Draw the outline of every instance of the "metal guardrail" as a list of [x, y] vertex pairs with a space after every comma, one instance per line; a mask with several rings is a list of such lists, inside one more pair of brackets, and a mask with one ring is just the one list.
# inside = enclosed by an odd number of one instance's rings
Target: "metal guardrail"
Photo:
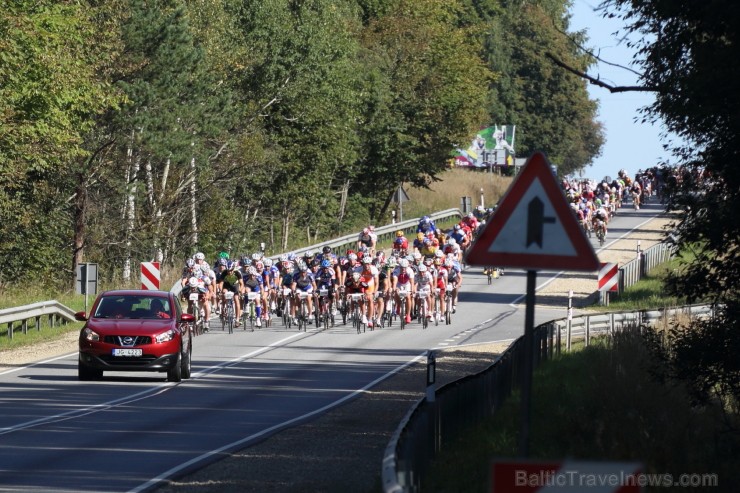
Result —
[[[318, 254], [325, 246], [331, 247], [334, 252], [339, 253], [345, 252], [348, 249], [356, 249], [359, 233], [358, 232], [302, 248], [268, 257], [276, 261], [281, 255], [293, 253], [297, 255], [310, 250]], [[416, 234], [416, 229], [421, 218], [417, 217], [412, 219], [376, 228], [375, 232], [377, 236], [377, 244], [381, 244], [391, 242], [395, 237], [395, 231], [402, 230], [409, 237]], [[436, 222], [445, 222], [453, 219], [459, 219], [463, 217], [463, 213], [458, 208], [453, 208], [429, 214], [429, 217]], [[177, 294], [181, 291], [180, 279], [172, 287], [170, 291]]]
[[[285, 253], [291, 253], [298, 254], [310, 250], [319, 253], [324, 246], [329, 246], [337, 253], [341, 253], [349, 249], [356, 249], [359, 232], [334, 239]], [[416, 218], [376, 228], [377, 242], [379, 244], [392, 241], [395, 237], [395, 231], [402, 230], [409, 237], [416, 234], [416, 229], [421, 218]], [[429, 217], [436, 222], [444, 222], [454, 218], [458, 219], [463, 217], [463, 213], [458, 209], [454, 208], [429, 214]], [[281, 255], [275, 255], [270, 258], [277, 260]]]
[[[382, 462], [382, 483], [385, 493], [417, 492], [421, 490], [421, 481], [427, 474], [431, 461], [441, 449], [454, 441], [461, 432], [492, 416], [520, 384], [524, 357], [524, 340], [522, 335], [485, 370], [447, 384], [436, 391], [432, 403], [425, 397], [416, 402], [400, 423], [387, 445]], [[685, 313], [694, 316], [711, 316], [714, 310], [712, 306], [698, 305], [665, 310], [626, 312], [580, 316], [571, 321], [571, 329], [581, 327], [585, 336], [598, 332], [612, 333], [641, 322], [653, 322], [664, 317], [675, 317]], [[560, 352], [562, 331], [566, 328], [567, 319], [562, 319], [541, 324], [534, 329], [533, 360], [534, 366]]]
[[0, 325], [7, 324], [8, 336], [12, 340], [16, 324], [20, 321], [20, 327], [25, 335], [28, 330], [28, 320], [35, 320], [35, 326], [37, 330], [41, 328], [41, 321], [42, 317], [47, 317], [49, 326], [54, 327], [58, 324], [74, 321], [74, 311], [55, 300], [51, 300], [17, 307], [0, 310]]
[[599, 303], [607, 306], [609, 302], [623, 293], [625, 289], [635, 284], [645, 276], [655, 267], [670, 260], [675, 255], [676, 249], [675, 245], [664, 242], [652, 246], [643, 251], [638, 251], [637, 257], [618, 268], [618, 276], [617, 291], [599, 291]]

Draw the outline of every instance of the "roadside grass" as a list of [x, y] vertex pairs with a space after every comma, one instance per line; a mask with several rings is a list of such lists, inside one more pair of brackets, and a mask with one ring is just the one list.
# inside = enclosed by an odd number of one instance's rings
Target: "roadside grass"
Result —
[[[717, 480], [717, 487], [647, 488], [647, 491], [733, 491], [740, 482], [740, 470], [737, 459], [740, 445], [736, 431], [740, 421], [737, 416], [728, 416], [717, 402], [701, 407], [692, 407], [688, 391], [682, 383], [671, 379], [660, 361], [653, 356], [643, 338], [637, 331], [628, 331], [613, 337], [596, 339], [592, 345], [560, 356], [540, 366], [535, 373], [533, 384], [530, 459], [557, 462], [563, 460], [629, 461], [644, 464], [643, 472], [654, 474], [672, 474], [675, 480], [682, 474], [705, 474], [704, 480]], [[423, 491], [444, 492], [489, 492], [491, 461], [496, 458], [517, 460], [517, 437], [520, 425], [519, 395], [514, 392], [493, 417], [472, 428], [442, 450], [435, 459], [423, 484]]]
[[664, 284], [668, 276], [675, 271], [681, 269], [683, 265], [693, 259], [693, 255], [690, 251], [682, 250], [678, 255], [669, 261], [653, 268], [648, 274], [635, 284], [629, 287], [615, 299], [610, 301], [608, 306], [596, 305], [591, 306], [586, 309], [603, 312], [620, 311], [631, 311], [681, 306], [688, 304], [687, 299], [667, 294]]

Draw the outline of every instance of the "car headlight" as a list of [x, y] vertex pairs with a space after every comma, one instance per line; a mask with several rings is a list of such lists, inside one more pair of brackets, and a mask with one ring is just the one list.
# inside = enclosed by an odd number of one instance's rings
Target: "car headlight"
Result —
[[175, 338], [176, 334], [174, 330], [171, 329], [167, 331], [156, 336], [155, 337], [155, 342], [158, 343], [162, 343], [170, 341]]
[[96, 342], [100, 341], [100, 335], [91, 329], [89, 328], [85, 328], [83, 332], [83, 338], [88, 341], [92, 342]]

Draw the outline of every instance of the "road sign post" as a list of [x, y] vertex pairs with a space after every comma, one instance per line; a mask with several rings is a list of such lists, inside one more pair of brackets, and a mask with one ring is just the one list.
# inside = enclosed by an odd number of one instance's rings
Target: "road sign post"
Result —
[[545, 269], [584, 271], [596, 271], [599, 264], [593, 249], [569, 206], [544, 154], [537, 152], [530, 157], [507, 191], [493, 215], [466, 255], [465, 263], [469, 265], [524, 268], [527, 272], [525, 323], [523, 342], [524, 354], [521, 387], [521, 403], [522, 419], [519, 440], [520, 455], [527, 457], [529, 453], [529, 437], [531, 414], [531, 395], [534, 349], [534, 313], [537, 270]]
[[98, 263], [81, 263], [77, 265], [76, 272], [76, 294], [85, 294], [85, 302], [84, 307], [86, 313], [88, 306], [88, 294], [97, 295], [98, 273]]

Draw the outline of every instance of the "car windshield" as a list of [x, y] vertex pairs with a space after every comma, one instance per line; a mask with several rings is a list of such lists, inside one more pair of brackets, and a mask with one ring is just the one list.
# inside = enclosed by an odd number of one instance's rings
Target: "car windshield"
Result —
[[116, 296], [105, 296], [101, 299], [93, 316], [97, 318], [140, 319], [171, 318], [171, 307], [168, 299], [159, 297], [142, 296], [134, 295], [118, 295]]

